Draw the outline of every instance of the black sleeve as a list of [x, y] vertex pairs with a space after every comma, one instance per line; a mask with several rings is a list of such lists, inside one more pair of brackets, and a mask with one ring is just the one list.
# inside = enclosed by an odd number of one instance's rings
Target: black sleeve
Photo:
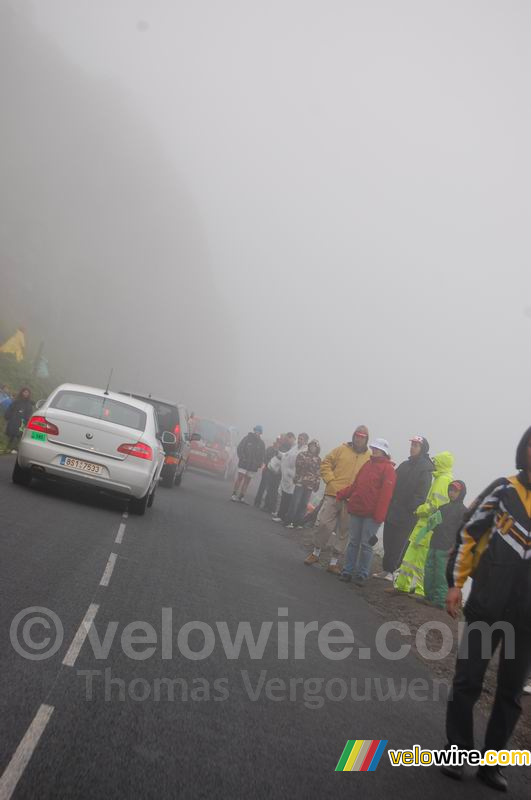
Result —
[[417, 507], [425, 502], [432, 482], [432, 472], [428, 470], [422, 471], [418, 478], [417, 484], [411, 500], [412, 505], [410, 510], [414, 511]]

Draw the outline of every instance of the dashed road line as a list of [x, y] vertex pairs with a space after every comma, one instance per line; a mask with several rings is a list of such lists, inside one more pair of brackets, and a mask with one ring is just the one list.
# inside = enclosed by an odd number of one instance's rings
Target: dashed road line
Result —
[[102, 586], [108, 586], [115, 564], [117, 557], [117, 553], [111, 553], [110, 555], [99, 585]]
[[0, 800], [9, 800], [25, 770], [54, 711], [54, 707], [46, 704], [42, 704], [22, 739], [0, 779]]
[[99, 605], [95, 604], [91, 604], [88, 609], [63, 660], [62, 665], [72, 667], [73, 667], [86, 638], [99, 608]]
[[115, 543], [117, 544], [121, 544], [123, 540], [124, 532], [125, 532], [126, 524], [125, 522], [122, 522], [119, 527], [117, 535], [115, 539]]

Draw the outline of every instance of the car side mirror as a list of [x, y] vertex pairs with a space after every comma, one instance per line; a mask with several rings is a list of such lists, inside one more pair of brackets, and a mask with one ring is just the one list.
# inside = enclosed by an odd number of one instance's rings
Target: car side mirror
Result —
[[169, 445], [176, 444], [177, 440], [176, 435], [168, 431], [164, 431], [162, 434], [161, 440], [163, 444], [167, 444]]
[[40, 399], [36, 402], [35, 407], [36, 409], [40, 409], [44, 404], [45, 403], [45, 399]]
[[198, 433], [192, 433], [190, 439], [190, 441], [201, 441], [201, 435]]

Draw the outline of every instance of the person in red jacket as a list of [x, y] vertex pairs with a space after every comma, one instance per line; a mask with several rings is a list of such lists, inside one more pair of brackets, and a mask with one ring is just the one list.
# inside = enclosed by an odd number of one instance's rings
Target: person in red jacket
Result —
[[388, 441], [384, 439], [375, 439], [369, 446], [372, 452], [371, 458], [362, 468], [351, 485], [337, 493], [337, 500], [348, 500], [347, 508], [350, 518], [350, 538], [346, 554], [345, 564], [339, 580], [350, 582], [355, 571], [354, 579], [357, 586], [363, 586], [368, 577], [373, 555], [373, 546], [376, 542], [376, 533], [379, 527], [385, 520], [396, 482], [396, 475], [393, 463], [390, 458]]

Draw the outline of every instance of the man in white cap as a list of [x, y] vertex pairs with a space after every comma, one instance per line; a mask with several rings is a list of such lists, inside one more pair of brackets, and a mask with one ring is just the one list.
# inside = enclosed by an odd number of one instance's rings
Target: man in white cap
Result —
[[345, 565], [339, 580], [350, 582], [354, 574], [355, 584], [363, 587], [368, 577], [378, 528], [385, 520], [396, 482], [396, 474], [390, 456], [389, 445], [386, 439], [378, 438], [369, 443], [372, 454], [370, 460], [364, 465], [351, 485], [338, 492], [337, 499], [348, 502], [347, 508], [350, 516], [350, 538], [346, 554]]

